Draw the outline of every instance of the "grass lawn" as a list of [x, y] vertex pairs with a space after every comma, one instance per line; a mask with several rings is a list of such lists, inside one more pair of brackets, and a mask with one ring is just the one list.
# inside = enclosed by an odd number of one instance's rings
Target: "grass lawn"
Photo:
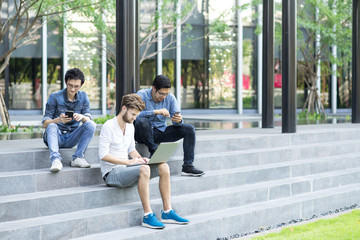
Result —
[[283, 229], [277, 233], [272, 233], [265, 235], [252, 238], [250, 239], [254, 240], [273, 239], [279, 240], [283, 239], [290, 240], [305, 240], [309, 239], [324, 240], [347, 240], [360, 239], [360, 210], [355, 210], [351, 212], [334, 218], [328, 219], [321, 219], [317, 221], [310, 223], [302, 225], [294, 226], [290, 226]]

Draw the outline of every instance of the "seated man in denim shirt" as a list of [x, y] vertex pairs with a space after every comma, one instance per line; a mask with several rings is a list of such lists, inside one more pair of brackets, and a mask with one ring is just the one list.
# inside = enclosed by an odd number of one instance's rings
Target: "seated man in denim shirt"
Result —
[[[200, 176], [204, 174], [204, 172], [194, 167], [193, 163], [194, 159], [195, 139], [195, 130], [193, 126], [183, 123], [182, 117], [180, 113], [180, 109], [175, 96], [170, 93], [171, 82], [167, 76], [159, 75], [154, 78], [152, 89], [144, 89], [137, 92], [146, 104], [146, 108], [140, 113], [135, 122], [135, 139], [137, 142], [144, 143], [148, 148], [151, 155], [154, 153], [157, 148], [159, 143], [176, 141], [183, 138], [183, 142], [184, 162], [182, 168], [182, 175], [189, 176]], [[173, 125], [167, 126], [166, 121], [167, 117], [171, 119]]]
[[[84, 75], [81, 70], [75, 68], [67, 71], [65, 75], [65, 82], [68, 88], [52, 93], [49, 97], [46, 106], [45, 114], [42, 122], [45, 129], [46, 127], [43, 138], [45, 144], [49, 147], [51, 165], [50, 172], [58, 172], [63, 168], [61, 156], [59, 152], [59, 148], [70, 148], [77, 145], [76, 151], [72, 157], [71, 166], [76, 167], [87, 168], [91, 165], [84, 159], [84, 154], [89, 144], [95, 133], [96, 125], [91, 119], [88, 95], [84, 92], [79, 90], [84, 83], [85, 80]], [[64, 114], [68, 111], [73, 111], [73, 117]], [[82, 123], [80, 126], [80, 120]]]

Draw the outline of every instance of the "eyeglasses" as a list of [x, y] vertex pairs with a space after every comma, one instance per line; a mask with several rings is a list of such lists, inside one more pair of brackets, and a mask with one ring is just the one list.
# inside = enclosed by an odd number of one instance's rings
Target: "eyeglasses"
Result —
[[82, 86], [80, 85], [74, 85], [76, 86], [69, 84], [67, 84], [67, 87], [71, 89], [75, 88], [73, 89], [77, 90]]
[[165, 97], [169, 95], [169, 91], [168, 93], [164, 93], [159, 91], [156, 92], [161, 96], [164, 96]]

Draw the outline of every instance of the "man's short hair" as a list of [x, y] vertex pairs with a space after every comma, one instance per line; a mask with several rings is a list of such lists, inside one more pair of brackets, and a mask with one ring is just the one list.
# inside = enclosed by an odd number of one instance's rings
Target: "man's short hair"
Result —
[[85, 80], [83, 72], [80, 69], [76, 68], [72, 68], [74, 69], [70, 69], [66, 72], [65, 77], [65, 82], [66, 84], [68, 80], [81, 80], [81, 85], [83, 85]]
[[121, 106], [121, 107], [124, 106], [129, 109], [136, 109], [140, 111], [143, 111], [141, 110], [145, 109], [145, 104], [141, 97], [137, 94], [136, 93], [133, 93], [125, 95], [122, 97]]
[[170, 79], [166, 76], [162, 75], [157, 75], [153, 81], [153, 84], [152, 85], [156, 88], [154, 89], [158, 90], [162, 88], [171, 88], [171, 83]]

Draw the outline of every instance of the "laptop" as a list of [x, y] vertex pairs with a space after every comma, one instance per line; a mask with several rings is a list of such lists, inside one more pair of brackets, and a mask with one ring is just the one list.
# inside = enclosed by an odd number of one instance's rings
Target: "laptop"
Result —
[[[161, 142], [157, 149], [152, 156], [148, 163], [145, 164], [149, 164], [148, 165], [161, 163], [166, 162], [171, 158], [174, 153], [176, 149], [180, 142], [179, 141], [175, 142]], [[144, 165], [142, 164], [135, 164], [133, 165], [127, 165], [127, 167], [137, 166], [140, 165]]]

